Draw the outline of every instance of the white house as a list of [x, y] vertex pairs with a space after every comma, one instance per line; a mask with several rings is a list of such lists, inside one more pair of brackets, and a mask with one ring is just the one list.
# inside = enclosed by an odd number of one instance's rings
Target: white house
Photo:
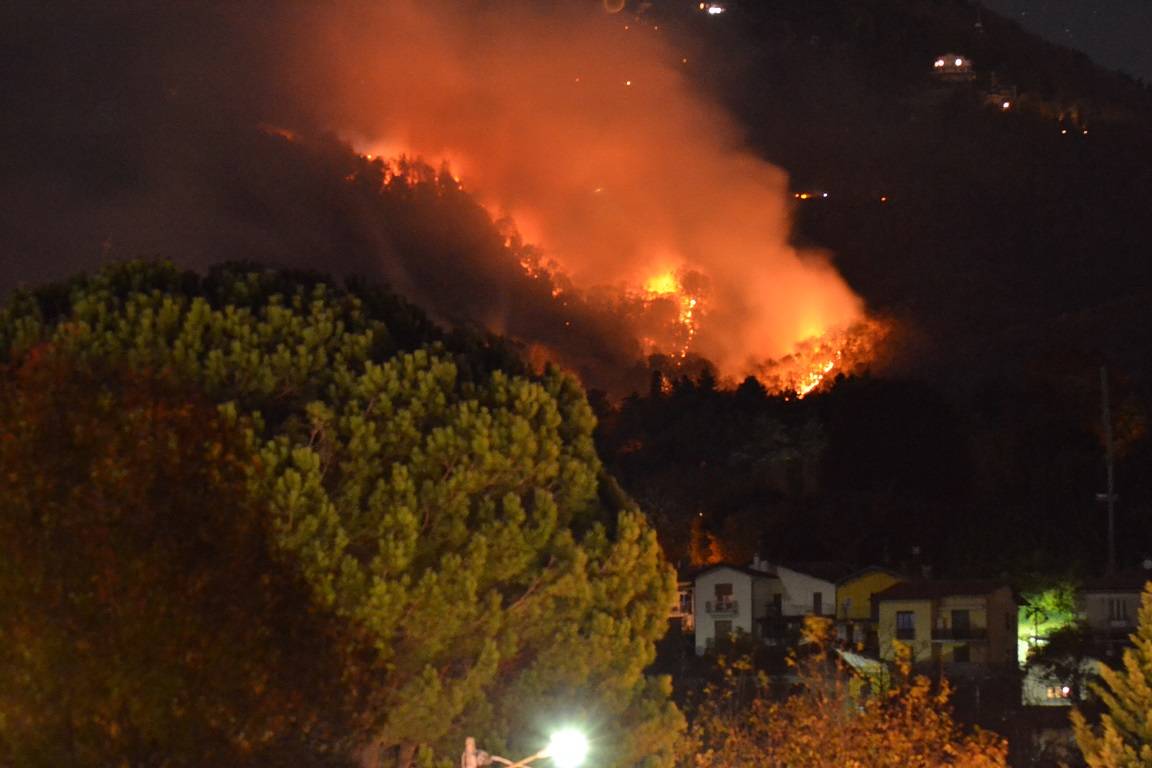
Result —
[[816, 615], [834, 618], [836, 609], [836, 580], [848, 570], [837, 564], [813, 564], [809, 566], [773, 564], [756, 557], [748, 567], [725, 564], [714, 565], [697, 573], [694, 579], [694, 616], [696, 653], [701, 654], [731, 636], [740, 632], [767, 644], [781, 643], [798, 632], [804, 617]]
[[837, 564], [786, 565], [778, 564], [773, 567], [773, 571], [781, 583], [781, 598], [778, 606], [780, 615], [786, 617], [824, 616], [834, 618], [836, 611], [836, 582], [850, 570]]
[[762, 636], [762, 622], [780, 591], [779, 579], [766, 572], [747, 567], [720, 564], [709, 567], [696, 574], [694, 581], [694, 607], [695, 645], [697, 654], [703, 654], [717, 643], [739, 633], [758, 638]]

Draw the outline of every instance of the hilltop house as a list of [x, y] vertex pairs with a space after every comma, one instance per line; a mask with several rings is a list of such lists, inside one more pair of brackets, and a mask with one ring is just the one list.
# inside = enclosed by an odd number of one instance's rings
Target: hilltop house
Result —
[[965, 56], [955, 53], [944, 53], [936, 58], [933, 63], [933, 73], [936, 78], [944, 82], [955, 83], [970, 82], [976, 78], [972, 60]]

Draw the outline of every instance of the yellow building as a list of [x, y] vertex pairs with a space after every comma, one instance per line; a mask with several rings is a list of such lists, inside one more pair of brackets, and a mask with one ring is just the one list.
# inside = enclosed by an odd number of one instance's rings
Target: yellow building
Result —
[[876, 607], [873, 599], [875, 595], [905, 580], [899, 574], [883, 567], [871, 566], [855, 572], [839, 581], [836, 588], [836, 623], [839, 638], [851, 645], [875, 652], [877, 643], [876, 622], [877, 618]]
[[931, 662], [944, 665], [975, 665], [992, 666], [1015, 665], [1017, 661], [1017, 601], [1010, 587], [998, 581], [970, 580], [966, 581], [924, 581], [897, 584], [877, 594], [879, 655], [886, 660], [895, 659], [897, 643], [911, 648], [913, 662]]

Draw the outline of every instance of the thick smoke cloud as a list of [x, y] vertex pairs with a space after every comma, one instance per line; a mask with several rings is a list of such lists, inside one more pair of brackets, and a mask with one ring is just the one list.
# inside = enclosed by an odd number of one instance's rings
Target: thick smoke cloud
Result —
[[[822, 257], [790, 248], [786, 176], [742, 149], [738, 130], [689, 84], [683, 59], [692, 53], [650, 17], [605, 13], [602, 2], [349, 1], [345, 2], [159, 4], [122, 2], [82, 4], [57, 13], [35, 2], [8, 7], [3, 42], [18, 75], [5, 82], [4, 158], [0, 171], [0, 290], [90, 267], [104, 259], [161, 255], [198, 268], [226, 259], [245, 258], [383, 278], [442, 318], [468, 318], [550, 351], [599, 384], [610, 386], [656, 342], [668, 348], [678, 301], [643, 302], [644, 282], [661, 273], [676, 272], [700, 300], [692, 349], [735, 377], [792, 351], [797, 342], [859, 320], [862, 305]], [[512, 216], [520, 233], [560, 265], [565, 294], [553, 298], [554, 280], [529, 278], [467, 202], [391, 211], [411, 219], [399, 226], [343, 182], [356, 158], [344, 146], [315, 140], [328, 132], [372, 154], [417, 153], [434, 162], [444, 157], [488, 212]], [[288, 129], [308, 142], [287, 142], [260, 126]]]

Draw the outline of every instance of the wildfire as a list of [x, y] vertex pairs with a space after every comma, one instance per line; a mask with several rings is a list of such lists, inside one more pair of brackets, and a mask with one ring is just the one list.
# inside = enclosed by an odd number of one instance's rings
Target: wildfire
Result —
[[644, 341], [650, 352], [667, 351], [670, 347], [677, 360], [683, 360], [687, 357], [699, 329], [701, 302], [701, 297], [688, 286], [680, 274], [673, 270], [660, 271], [644, 282], [641, 302], [647, 308], [651, 308], [655, 305], [672, 302], [675, 309], [675, 317], [671, 324], [670, 337], [662, 344], [650, 337], [645, 337]]
[[829, 385], [838, 373], [851, 374], [875, 359], [879, 346], [889, 333], [889, 326], [880, 320], [870, 319], [860, 322], [847, 329], [816, 335], [796, 345], [796, 350], [784, 358], [768, 361], [759, 367], [756, 374], [770, 391], [793, 394], [800, 399]]
[[[655, 271], [635, 289], [623, 287], [620, 300], [626, 312], [641, 316], [639, 340], [647, 354], [668, 354], [678, 366], [691, 354], [707, 314], [703, 311], [707, 277], [690, 270], [664, 267]], [[824, 331], [817, 325], [805, 329], [792, 354], [750, 366], [770, 391], [793, 394], [798, 400], [824, 387], [839, 372], [851, 372], [855, 366], [870, 361], [885, 330], [881, 323], [868, 319], [846, 330]], [[537, 247], [526, 243], [517, 222], [492, 203], [481, 203], [502, 230], [505, 248], [524, 274], [533, 279], [550, 281], [550, 297], [566, 308], [571, 297], [580, 295], [562, 266]], [[361, 156], [368, 166], [347, 176], [351, 183], [369, 168], [376, 169], [373, 176], [383, 186], [399, 184], [413, 188], [421, 184], [433, 184], [440, 195], [444, 189], [464, 189], [460, 175], [451, 170], [449, 157], [439, 158], [439, 172], [410, 158], [415, 154], [401, 150], [394, 158], [364, 151]]]
[[[796, 392], [798, 398], [802, 398], [817, 388], [825, 379], [826, 375], [832, 371], [835, 367], [836, 363], [830, 360], [819, 366], [818, 370], [812, 371], [805, 376], [797, 383]], [[839, 352], [836, 357], [839, 358]]]
[[674, 271], [668, 271], [656, 275], [648, 279], [644, 285], [644, 289], [649, 295], [659, 296], [676, 293], [680, 288]]

